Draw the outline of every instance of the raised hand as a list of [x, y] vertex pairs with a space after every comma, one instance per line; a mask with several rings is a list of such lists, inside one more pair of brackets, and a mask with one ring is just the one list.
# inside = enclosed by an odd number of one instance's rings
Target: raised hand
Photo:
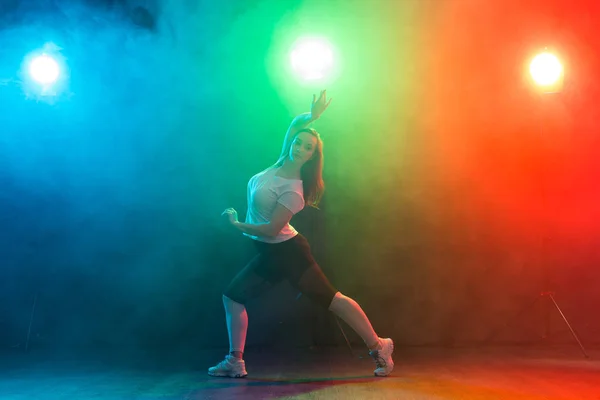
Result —
[[332, 99], [327, 100], [326, 93], [326, 89], [320, 92], [318, 98], [313, 93], [313, 100], [311, 106], [311, 119], [314, 120], [318, 119], [324, 111], [328, 108], [330, 104]]

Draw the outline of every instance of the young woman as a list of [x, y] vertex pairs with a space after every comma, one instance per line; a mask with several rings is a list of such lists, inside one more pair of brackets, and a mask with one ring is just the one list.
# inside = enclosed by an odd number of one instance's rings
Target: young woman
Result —
[[375, 376], [388, 376], [394, 367], [392, 356], [394, 345], [390, 338], [379, 338], [361, 307], [352, 299], [343, 295], [333, 287], [313, 258], [308, 242], [289, 223], [292, 216], [302, 210], [305, 205], [317, 206], [325, 188], [322, 178], [323, 158], [323, 146], [319, 134], [314, 130], [306, 127], [320, 117], [330, 104], [326, 97], [326, 91], [322, 91], [317, 99], [314, 95], [310, 112], [295, 118], [287, 131], [281, 155], [276, 164], [252, 177], [248, 184], [248, 209], [245, 222], [239, 222], [234, 208], [227, 208], [223, 213], [234, 227], [253, 240], [258, 253], [233, 280], [225, 291], [223, 297], [230, 347], [230, 353], [217, 365], [208, 369], [208, 374], [213, 376], [241, 378], [247, 375], [243, 357], [248, 321], [245, 303], [284, 279], [289, 281], [291, 285], [316, 303], [335, 313], [357, 332], [365, 342], [376, 365]]

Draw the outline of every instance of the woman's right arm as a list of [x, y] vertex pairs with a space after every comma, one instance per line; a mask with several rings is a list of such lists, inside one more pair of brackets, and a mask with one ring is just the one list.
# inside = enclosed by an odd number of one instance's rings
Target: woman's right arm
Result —
[[314, 94], [310, 112], [303, 113], [295, 117], [292, 121], [286, 133], [280, 158], [285, 157], [289, 151], [292, 140], [298, 131], [305, 128], [313, 122], [320, 118], [321, 114], [325, 111], [331, 102], [331, 98], [327, 102], [326, 94], [326, 90], [322, 90], [318, 98]]

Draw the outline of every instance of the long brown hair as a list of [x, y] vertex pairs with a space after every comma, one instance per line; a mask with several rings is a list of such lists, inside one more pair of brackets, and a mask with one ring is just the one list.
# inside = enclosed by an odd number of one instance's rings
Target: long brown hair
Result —
[[[305, 132], [314, 136], [317, 140], [313, 155], [301, 168], [301, 177], [303, 184], [304, 199], [306, 205], [317, 208], [320, 202], [324, 192], [325, 186], [322, 175], [324, 159], [323, 152], [323, 143], [319, 133], [314, 129], [310, 128], [306, 128], [298, 131], [290, 141], [290, 145], [298, 134]], [[278, 161], [276, 165], [279, 166], [283, 165], [285, 158], [289, 157], [290, 148], [287, 148], [286, 151]]]

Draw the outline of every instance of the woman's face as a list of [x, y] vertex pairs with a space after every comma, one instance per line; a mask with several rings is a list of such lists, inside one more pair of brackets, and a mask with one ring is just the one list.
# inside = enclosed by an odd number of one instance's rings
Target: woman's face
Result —
[[311, 159], [315, 151], [317, 144], [317, 138], [313, 135], [307, 132], [302, 132], [297, 135], [293, 141], [291, 146], [289, 155], [290, 159], [294, 162], [303, 164], [307, 161]]

